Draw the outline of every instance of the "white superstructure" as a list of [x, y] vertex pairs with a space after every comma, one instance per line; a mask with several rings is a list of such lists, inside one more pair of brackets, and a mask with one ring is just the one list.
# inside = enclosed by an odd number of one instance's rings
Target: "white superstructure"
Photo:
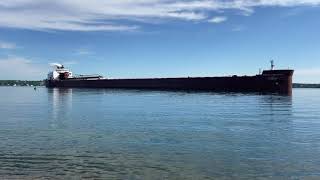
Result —
[[50, 65], [55, 68], [54, 69], [53, 71], [48, 73], [48, 80], [66, 80], [64, 79], [72, 78], [73, 76], [71, 71], [67, 69], [64, 68], [64, 66], [58, 63], [51, 63]]

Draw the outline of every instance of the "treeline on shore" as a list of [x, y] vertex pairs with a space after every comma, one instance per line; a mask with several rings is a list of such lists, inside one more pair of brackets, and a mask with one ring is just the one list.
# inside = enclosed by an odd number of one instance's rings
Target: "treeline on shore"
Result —
[[293, 86], [293, 88], [320, 88], [320, 84], [312, 84], [298, 83], [294, 83]]
[[43, 86], [44, 84], [44, 82], [42, 81], [34, 81], [18, 80], [0, 80], [0, 86]]

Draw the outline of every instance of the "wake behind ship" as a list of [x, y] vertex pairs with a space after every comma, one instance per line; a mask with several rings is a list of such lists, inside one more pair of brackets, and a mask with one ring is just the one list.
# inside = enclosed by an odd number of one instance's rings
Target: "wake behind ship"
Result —
[[265, 70], [260, 74], [252, 76], [239, 76], [209, 77], [196, 77], [174, 78], [155, 78], [133, 79], [108, 79], [98, 75], [83, 75], [73, 76], [72, 72], [60, 64], [53, 64], [56, 69], [48, 74], [48, 79], [45, 80], [46, 87], [52, 88], [56, 87], [71, 88], [110, 88], [133, 89], [142, 89], [165, 90], [181, 90], [204, 91], [215, 91], [238, 92], [249, 92], [272, 93], [291, 95], [292, 91], [292, 78], [294, 70], [274, 70], [274, 65], [272, 60], [270, 70]]

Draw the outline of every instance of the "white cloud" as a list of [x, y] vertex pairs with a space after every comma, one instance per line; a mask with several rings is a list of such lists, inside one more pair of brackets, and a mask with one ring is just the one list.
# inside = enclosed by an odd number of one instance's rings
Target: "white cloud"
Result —
[[235, 10], [241, 12], [240, 14], [249, 15], [253, 13], [256, 7], [267, 6], [289, 7], [296, 6], [316, 6], [320, 5], [320, 0], [231, 0], [227, 1], [223, 0], [135, 0], [71, 0], [73, 1], [57, 0], [1, 0], [0, 3], [0, 26], [5, 27], [37, 30], [85, 31], [133, 31], [141, 28], [136, 24], [138, 20], [146, 22], [158, 19], [164, 20], [173, 19], [185, 21], [210, 21], [207, 15], [214, 12], [222, 12], [225, 10]]
[[12, 80], [12, 79], [17, 80], [38, 80], [45, 79], [47, 73], [49, 69], [49, 66], [45, 66], [40, 64], [35, 63], [32, 61], [28, 59], [21, 57], [13, 56], [9, 56], [5, 58], [0, 58], [0, 77], [1, 79]]
[[67, 61], [62, 64], [67, 65], [74, 65], [79, 63], [76, 61]]
[[1, 42], [0, 40], [0, 49], [15, 49], [16, 47], [17, 46], [13, 43], [5, 42]]
[[311, 68], [309, 69], [300, 69], [296, 70], [295, 74], [301, 76], [320, 76], [320, 68]]
[[79, 49], [75, 50], [74, 54], [77, 55], [88, 55], [93, 54], [93, 52], [87, 49]]
[[242, 25], [236, 25], [238, 26], [234, 26], [232, 29], [232, 31], [238, 32], [246, 30], [246, 27]]
[[295, 70], [294, 77], [294, 82], [303, 83], [320, 83], [319, 76], [320, 78], [320, 68], [318, 67], [313, 67], [315, 68], [298, 69]]
[[70, 60], [64, 61], [66, 60], [62, 61], [52, 61], [52, 63], [47, 64], [51, 66], [50, 67], [56, 66], [58, 64], [62, 64], [60, 65], [66, 66], [78, 64], [78, 61]]
[[227, 20], [227, 17], [223, 16], [216, 16], [218, 17], [214, 17], [208, 20], [208, 22], [213, 23], [217, 23], [215, 24], [220, 23], [221, 23]]

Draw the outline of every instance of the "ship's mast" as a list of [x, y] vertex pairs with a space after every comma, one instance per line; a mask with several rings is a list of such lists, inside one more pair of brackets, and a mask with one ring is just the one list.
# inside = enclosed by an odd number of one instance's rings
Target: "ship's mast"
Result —
[[271, 65], [271, 70], [274, 70], [275, 65], [274, 64], [274, 60], [272, 60], [270, 61]]

